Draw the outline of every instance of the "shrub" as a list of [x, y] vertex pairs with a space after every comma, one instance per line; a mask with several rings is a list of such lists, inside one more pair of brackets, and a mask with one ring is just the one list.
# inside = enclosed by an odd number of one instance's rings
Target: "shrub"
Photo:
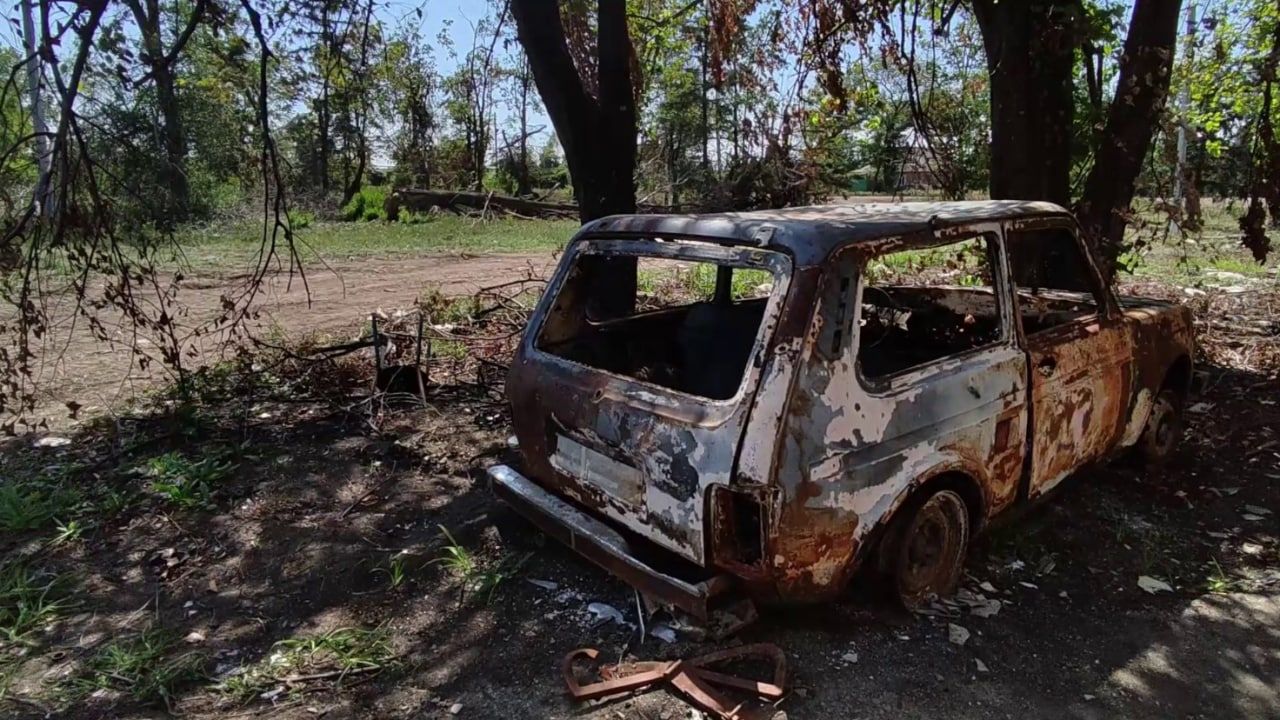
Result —
[[386, 199], [387, 191], [384, 186], [364, 186], [341, 210], [341, 215], [344, 220], [351, 221], [363, 221], [382, 220], [386, 219], [384, 203]]

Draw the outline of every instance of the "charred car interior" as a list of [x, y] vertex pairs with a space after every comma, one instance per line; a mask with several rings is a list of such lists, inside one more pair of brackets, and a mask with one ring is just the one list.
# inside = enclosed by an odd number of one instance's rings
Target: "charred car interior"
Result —
[[705, 398], [723, 400], [731, 398], [738, 390], [749, 356], [758, 339], [766, 304], [776, 281], [771, 271], [761, 269], [760, 251], [699, 259], [679, 259], [644, 253], [634, 242], [619, 244], [604, 240], [587, 243], [573, 260], [568, 273], [556, 291], [557, 298], [536, 340], [538, 349], [579, 364]]
[[971, 538], [998, 514], [1043, 496], [1085, 464], [1125, 452], [1157, 464], [1175, 447], [1191, 374], [1192, 322], [1185, 308], [1142, 298], [1119, 298], [1104, 280], [1066, 209], [1040, 202], [988, 201], [810, 207], [734, 214], [617, 216], [587, 223], [571, 241], [531, 320], [506, 378], [519, 458], [488, 471], [495, 492], [533, 523], [657, 601], [704, 619], [733, 596], [761, 602], [814, 602], [833, 598], [866, 565], [908, 606], [955, 589]]

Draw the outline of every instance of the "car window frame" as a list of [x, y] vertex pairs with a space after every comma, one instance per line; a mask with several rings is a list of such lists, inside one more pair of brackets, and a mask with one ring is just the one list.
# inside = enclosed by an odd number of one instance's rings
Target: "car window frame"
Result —
[[[1006, 253], [1006, 271], [1018, 334], [1024, 343], [1030, 338], [1051, 334], [1060, 329], [1086, 325], [1093, 322], [1108, 323], [1115, 321], [1120, 315], [1118, 298], [1112, 285], [1104, 280], [1095, 258], [1085, 242], [1075, 218], [1059, 217], [1011, 219], [1003, 223]], [[1076, 247], [1083, 257], [1096, 311], [1032, 333], [1026, 333], [1020, 307], [1021, 299], [1019, 293], [1020, 288], [1012, 271], [1012, 244], [1017, 241], [1010, 236], [1018, 232], [1035, 232], [1049, 230], [1065, 230], [1070, 233]], [[1054, 288], [1042, 288], [1050, 291]]]
[[987, 239], [987, 258], [993, 282], [992, 290], [1000, 326], [1000, 336], [986, 344], [957, 353], [947, 355], [881, 376], [872, 377], [865, 374], [859, 356], [862, 338], [861, 329], [847, 334], [845, 351], [852, 364], [856, 381], [865, 393], [875, 396], [888, 396], [908, 390], [939, 375], [968, 360], [1004, 348], [1017, 347], [1020, 324], [1013, 318], [1014, 308], [1010, 297], [1012, 288], [1004, 240], [1004, 224], [994, 221], [947, 228], [945, 234], [935, 233], [931, 241], [890, 246], [879, 252], [868, 253], [864, 250], [858, 253], [854, 268], [855, 276], [852, 320], [855, 324], [861, 317], [864, 290], [866, 286], [865, 266], [876, 258], [904, 250], [936, 248], [959, 244], [975, 237]]

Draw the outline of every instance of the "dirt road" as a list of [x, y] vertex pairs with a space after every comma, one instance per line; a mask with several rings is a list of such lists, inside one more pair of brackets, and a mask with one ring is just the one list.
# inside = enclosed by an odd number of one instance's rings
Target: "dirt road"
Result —
[[[305, 289], [299, 279], [282, 273], [269, 278], [252, 307], [257, 316], [249, 323], [250, 330], [259, 337], [283, 331], [293, 338], [314, 332], [351, 333], [369, 318], [370, 313], [410, 307], [421, 293], [433, 288], [449, 296], [464, 296], [490, 285], [527, 276], [547, 276], [554, 268], [556, 256], [549, 252], [528, 254], [444, 255], [372, 259], [334, 264], [328, 268], [310, 265]], [[131, 350], [133, 326], [119, 321], [108, 327], [111, 344], [95, 339], [83, 319], [74, 318], [66, 301], [57, 316], [64, 318], [48, 336], [38, 354], [46, 360], [38, 380], [42, 403], [37, 415], [58, 426], [68, 419], [63, 403], [72, 400], [91, 410], [113, 407], [166, 377], [164, 369], [155, 361], [142, 368]], [[192, 366], [222, 353], [223, 336], [194, 337], [194, 331], [219, 315], [223, 295], [237, 292], [246, 280], [244, 275], [197, 275], [183, 279], [173, 306], [183, 308], [176, 325], [194, 355], [187, 359]], [[140, 337], [139, 346], [155, 355], [155, 342]]]

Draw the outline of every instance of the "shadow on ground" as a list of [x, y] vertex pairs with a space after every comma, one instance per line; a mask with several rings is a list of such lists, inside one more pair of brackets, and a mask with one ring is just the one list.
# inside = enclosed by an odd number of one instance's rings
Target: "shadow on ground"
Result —
[[[172, 414], [94, 425], [60, 448], [33, 449], [29, 438], [9, 442], [0, 471], [11, 474], [76, 463], [73, 481], [131, 492], [129, 506], [89, 527], [78, 539], [53, 546], [49, 527], [0, 540], [5, 557], [53, 572], [71, 582], [70, 605], [24, 643], [5, 646], [7, 686], [0, 707], [8, 718], [154, 717], [169, 713], [198, 718], [689, 717], [685, 705], [662, 690], [593, 707], [575, 707], [565, 699], [557, 669], [563, 653], [581, 646], [600, 647], [604, 656], [675, 657], [701, 650], [689, 639], [670, 646], [592, 616], [588, 603], [607, 603], [635, 622], [635, 597], [624, 586], [542, 537], [491, 499], [479, 470], [505, 451], [506, 410], [492, 387], [460, 386], [438, 390], [425, 408], [339, 409], [321, 402], [235, 398], [236, 411], [213, 410], [196, 432], [174, 431]], [[1260, 376], [1211, 366], [1204, 374], [1205, 393], [1190, 407], [1188, 440], [1166, 472], [1144, 474], [1119, 466], [1084, 471], [1055, 498], [977, 543], [965, 585], [1002, 601], [1000, 612], [986, 619], [944, 605], [935, 616], [907, 616], [863, 586], [834, 606], [769, 610], [740, 639], [775, 642], [787, 651], [796, 689], [780, 706], [791, 718], [1009, 717], [1275, 717], [1280, 714], [1280, 547], [1276, 519], [1280, 454], [1273, 428], [1280, 426], [1280, 382]], [[344, 627], [385, 630], [394, 656], [366, 670], [268, 682], [247, 696], [231, 697], [219, 687], [243, 668], [262, 667], [286, 640], [313, 637]], [[89, 690], [82, 682], [104, 647], [152, 626], [180, 638], [168, 655], [197, 654], [203, 672], [175, 684], [172, 697], [143, 704], [126, 686]], [[182, 510], [159, 500], [134, 468], [164, 451], [196, 457], [215, 447], [235, 458], [235, 471], [215, 490], [213, 509]], [[491, 596], [467, 589], [458, 572], [439, 560], [450, 545], [442, 526], [481, 568], [504, 575]], [[1167, 582], [1173, 590], [1149, 595], [1136, 582], [1144, 574]], [[947, 640], [951, 623], [971, 632], [963, 646]], [[1273, 510], [1258, 521], [1245, 505]], [[398, 557], [404, 580], [390, 580]]]

